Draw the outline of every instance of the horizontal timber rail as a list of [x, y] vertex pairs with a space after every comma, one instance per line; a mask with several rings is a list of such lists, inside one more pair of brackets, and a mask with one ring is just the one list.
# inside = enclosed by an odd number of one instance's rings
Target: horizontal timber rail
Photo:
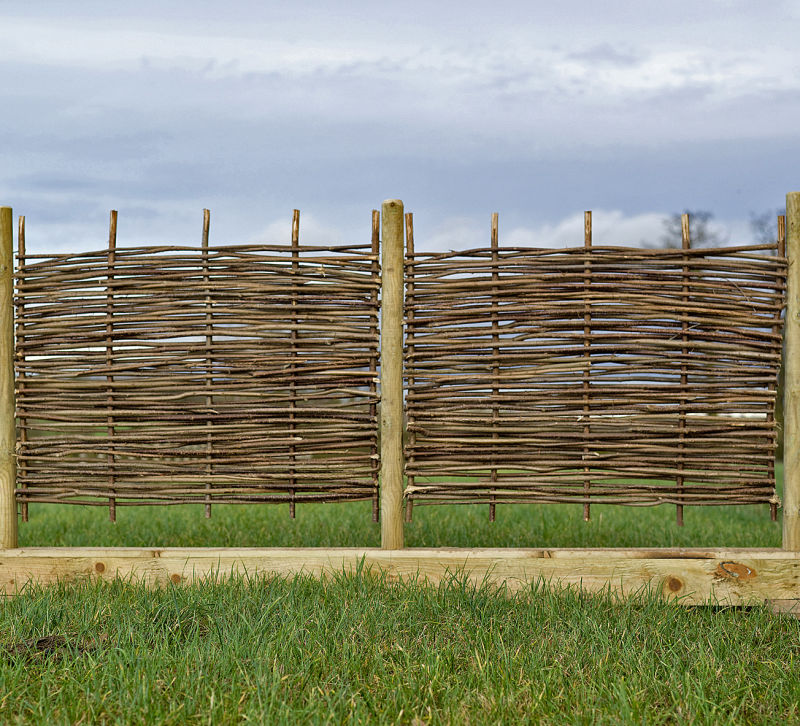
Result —
[[385, 574], [390, 580], [421, 579], [435, 584], [454, 574], [466, 575], [471, 582], [496, 584], [515, 592], [541, 580], [555, 586], [579, 588], [587, 592], [609, 592], [628, 595], [647, 589], [684, 605], [751, 605], [767, 601], [787, 601], [799, 598], [800, 554], [773, 549], [450, 549], [446, 548], [390, 550], [349, 548], [277, 549], [238, 548], [27, 548], [0, 552], [0, 572], [3, 577], [1, 591], [11, 596], [34, 582], [45, 586], [59, 581], [126, 579], [154, 586], [196, 582], [208, 578], [232, 575], [257, 576], [288, 576], [303, 574], [319, 577], [361, 570]]

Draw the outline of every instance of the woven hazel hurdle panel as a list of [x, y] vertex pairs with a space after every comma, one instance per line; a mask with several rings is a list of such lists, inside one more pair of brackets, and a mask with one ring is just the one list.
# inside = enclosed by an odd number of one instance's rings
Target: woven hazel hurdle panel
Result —
[[376, 233], [371, 246], [312, 247], [308, 246], [144, 247], [50, 256], [23, 256], [16, 277], [17, 333], [17, 401], [20, 426], [18, 498], [21, 502], [62, 502], [111, 505], [121, 505], [205, 502], [209, 515], [211, 502], [288, 502], [309, 501], [372, 499], [377, 513], [377, 385], [379, 271]]
[[490, 248], [440, 254], [408, 252], [406, 266], [406, 368], [408, 435], [406, 503], [491, 503], [532, 501], [584, 503], [587, 519], [589, 503], [707, 505], [770, 502], [775, 509], [774, 451], [777, 443], [774, 409], [781, 354], [781, 317], [787, 261], [774, 244], [720, 249], [656, 250], [610, 247], [563, 249]]

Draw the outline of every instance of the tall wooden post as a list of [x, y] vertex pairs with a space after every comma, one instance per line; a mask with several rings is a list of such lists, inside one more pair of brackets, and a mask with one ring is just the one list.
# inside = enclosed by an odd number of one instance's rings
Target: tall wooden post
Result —
[[14, 353], [13, 276], [13, 234], [12, 211], [11, 207], [0, 207], [0, 549], [17, 548], [17, 510], [15, 497], [16, 475], [16, 462], [15, 451], [16, 443]]
[[785, 332], [784, 427], [784, 481], [783, 504], [783, 550], [800, 551], [800, 192], [790, 192], [786, 198], [786, 243], [788, 262]]
[[404, 208], [401, 200], [386, 200], [382, 206], [382, 291], [381, 314], [381, 545], [383, 549], [403, 549], [403, 439], [403, 304], [404, 282]]

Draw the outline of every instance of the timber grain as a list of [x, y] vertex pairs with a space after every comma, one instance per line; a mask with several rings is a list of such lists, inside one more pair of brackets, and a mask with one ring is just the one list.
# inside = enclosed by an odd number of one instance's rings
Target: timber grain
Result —
[[15, 547], [17, 542], [17, 520], [16, 503], [13, 495], [17, 474], [17, 464], [15, 454], [15, 385], [13, 361], [14, 357], [14, 311], [12, 302], [13, 276], [13, 215], [11, 207], [0, 207], [0, 549]]
[[231, 574], [254, 576], [290, 576], [300, 573], [316, 576], [334, 576], [343, 572], [383, 572], [390, 580], [421, 579], [435, 584], [455, 574], [477, 584], [488, 582], [516, 591], [542, 580], [552, 585], [575, 587], [587, 592], [609, 591], [628, 596], [646, 588], [683, 605], [749, 605], [767, 601], [797, 601], [800, 591], [800, 554], [776, 549], [460, 549], [452, 548], [388, 550], [368, 548], [28, 548], [0, 551], [0, 591], [12, 596], [30, 584], [48, 585], [59, 581], [124, 579], [156, 586], [188, 584], [210, 577], [224, 577]]

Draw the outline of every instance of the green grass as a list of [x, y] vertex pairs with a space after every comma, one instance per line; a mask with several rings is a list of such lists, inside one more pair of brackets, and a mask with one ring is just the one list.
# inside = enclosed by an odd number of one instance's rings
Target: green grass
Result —
[[[445, 506], [415, 507], [413, 521], [406, 525], [406, 545], [412, 547], [582, 547], [725, 546], [780, 547], [781, 524], [770, 521], [767, 506], [686, 508], [684, 528], [676, 526], [674, 507], [630, 508], [592, 505], [592, 522], [584, 523], [580, 505], [531, 505], [497, 505], [497, 522], [489, 523], [488, 506]], [[290, 520], [287, 507], [266, 505], [215, 505], [211, 520], [204, 519], [202, 505], [167, 508], [117, 508], [117, 523], [111, 524], [105, 508], [86, 508], [61, 505], [31, 505], [29, 523], [19, 525], [20, 546], [261, 546], [265, 547], [296, 546], [377, 547], [380, 543], [380, 527], [371, 521], [370, 503], [339, 504], [309, 504], [297, 507], [297, 519]]]
[[[406, 544], [410, 547], [619, 547], [682, 546], [779, 547], [781, 542], [781, 522], [770, 522], [768, 505], [725, 507], [685, 507], [683, 528], [676, 525], [674, 506], [632, 507], [592, 505], [592, 521], [584, 523], [581, 505], [530, 504], [526, 505], [497, 505], [497, 522], [489, 522], [488, 505], [415, 506], [412, 522], [406, 525]], [[109, 523], [107, 508], [41, 504], [30, 506], [30, 522], [20, 525], [20, 546], [253, 546], [270, 547], [325, 546], [336, 547], [380, 546], [380, 527], [371, 521], [371, 503], [365, 502], [338, 504], [298, 504], [296, 520], [288, 518], [288, 505], [213, 505], [211, 519], [204, 519], [203, 505], [160, 507], [117, 507], [117, 523]], [[778, 467], [778, 484], [780, 492], [782, 468]]]
[[[525, 723], [796, 723], [800, 718], [800, 621], [773, 616], [763, 609], [682, 609], [644, 593], [627, 601], [536, 587], [512, 596], [454, 578], [438, 587], [388, 583], [379, 577], [356, 573], [318, 582], [307, 578], [238, 580], [148, 591], [141, 586], [117, 582], [32, 589], [0, 607], [0, 719], [4, 723], [68, 724], [77, 723], [165, 724], [300, 723], [508, 724]], [[34, 640], [53, 633], [63, 637], [54, 647], [36, 650]]]
[[[409, 724], [578, 723], [800, 723], [800, 620], [770, 614], [765, 608], [681, 608], [644, 591], [624, 602], [609, 594], [590, 596], [537, 584], [514, 595], [487, 585], [476, 587], [457, 574], [438, 587], [415, 582], [389, 584], [377, 573], [355, 572], [319, 581], [308, 578], [243, 578], [150, 590], [132, 582], [78, 583], [30, 589], [0, 604], [0, 723], [60, 724], [397, 723]], [[779, 546], [780, 524], [770, 522], [766, 507], [686, 508], [686, 527], [676, 527], [673, 508], [593, 507], [593, 522], [584, 525], [580, 506], [498, 506], [498, 522], [489, 523], [487, 507], [417, 507], [406, 534], [409, 546]], [[31, 506], [31, 521], [20, 528], [21, 545], [377, 546], [380, 530], [370, 520], [370, 503], [298, 506], [298, 520], [291, 521], [284, 506], [215, 506], [212, 520], [204, 520], [201, 507], [119, 508], [117, 524], [108, 523], [107, 510], [62, 506]]]

